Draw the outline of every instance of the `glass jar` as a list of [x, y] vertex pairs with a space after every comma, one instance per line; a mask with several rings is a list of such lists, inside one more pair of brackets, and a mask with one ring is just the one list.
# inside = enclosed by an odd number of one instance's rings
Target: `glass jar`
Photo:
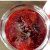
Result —
[[18, 50], [12, 46], [7, 40], [5, 32], [5, 25], [10, 15], [17, 10], [24, 9], [24, 8], [28, 8], [35, 11], [36, 12], [41, 15], [41, 16], [44, 20], [44, 22], [46, 26], [46, 32], [47, 30], [45, 38], [41, 45], [35, 49], [33, 50], [40, 50], [44, 48], [48, 41], [49, 29], [49, 20], [46, 14], [42, 9], [35, 5], [31, 4], [22, 4], [20, 5], [15, 5], [12, 7], [5, 13], [4, 14], [1, 19], [0, 26], [1, 27], [0, 32], [1, 32], [0, 37], [2, 41], [9, 50]]

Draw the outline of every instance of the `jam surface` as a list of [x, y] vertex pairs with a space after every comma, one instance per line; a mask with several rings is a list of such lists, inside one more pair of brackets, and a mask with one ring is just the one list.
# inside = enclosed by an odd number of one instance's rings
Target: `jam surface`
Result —
[[28, 9], [21, 9], [23, 10], [18, 10], [11, 14], [8, 19], [5, 26], [5, 32], [8, 42], [17, 49], [20, 50], [31, 50], [35, 49], [41, 45], [45, 37], [46, 33], [46, 28], [44, 23], [42, 19], [44, 18], [40, 18], [42, 17], [36, 12], [32, 10]]

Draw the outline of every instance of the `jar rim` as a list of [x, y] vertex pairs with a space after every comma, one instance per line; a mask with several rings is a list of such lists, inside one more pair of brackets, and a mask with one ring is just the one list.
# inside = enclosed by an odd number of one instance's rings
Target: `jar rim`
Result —
[[[24, 4], [20, 5], [16, 5], [8, 10], [7, 12], [6, 10], [6, 14], [5, 12], [1, 19], [2, 23], [2, 34], [1, 39], [8, 49], [13, 49], [14, 48], [16, 50], [12, 45], [10, 45], [9, 43], [9, 46], [7, 41], [6, 43], [6, 38], [4, 30], [5, 28], [4, 29], [5, 24], [8, 19], [8, 16], [12, 13], [10, 12], [14, 12], [14, 10], [19, 9], [20, 9], [19, 6], [21, 6], [21, 8], [25, 8], [22, 6], [26, 6], [24, 7], [28, 6], [28, 8], [33, 9], [41, 15], [45, 21], [47, 27], [47, 31], [45, 39], [41, 45], [34, 50], [39, 50], [43, 48], [46, 44], [48, 41], [49, 28], [49, 24], [46, 23], [49, 21], [49, 20], [46, 13], [40, 8], [38, 6], [34, 5], [33, 4], [30, 8], [30, 5], [27, 5]], [[13, 47], [11, 48], [10, 48], [11, 46]], [[3, 35], [4, 35], [4, 36], [3, 37]]]

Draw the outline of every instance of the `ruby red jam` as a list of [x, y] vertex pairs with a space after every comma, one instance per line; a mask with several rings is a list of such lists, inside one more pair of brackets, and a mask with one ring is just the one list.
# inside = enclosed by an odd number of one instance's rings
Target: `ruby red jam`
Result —
[[9, 16], [9, 17], [6, 23], [5, 27], [5, 31], [8, 42], [17, 49], [20, 50], [31, 50], [35, 49], [41, 45], [44, 40], [44, 39], [46, 35], [46, 29], [45, 24], [42, 17], [36, 12], [30, 9], [23, 9], [21, 10], [17, 10]]

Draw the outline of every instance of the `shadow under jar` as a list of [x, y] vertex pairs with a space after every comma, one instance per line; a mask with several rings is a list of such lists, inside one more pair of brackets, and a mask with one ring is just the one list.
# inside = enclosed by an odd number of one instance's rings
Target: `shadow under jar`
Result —
[[7, 49], [14, 50], [39, 50], [43, 48], [44, 48], [44, 47], [47, 43], [48, 39], [49, 27], [49, 21], [48, 23], [49, 20], [47, 16], [43, 10], [37, 6], [35, 5], [31, 5], [23, 4], [21, 5], [16, 5], [11, 8], [5, 13], [1, 19], [2, 23], [1, 27], [2, 27], [1, 39], [6, 46], [7, 47], [9, 48]]

